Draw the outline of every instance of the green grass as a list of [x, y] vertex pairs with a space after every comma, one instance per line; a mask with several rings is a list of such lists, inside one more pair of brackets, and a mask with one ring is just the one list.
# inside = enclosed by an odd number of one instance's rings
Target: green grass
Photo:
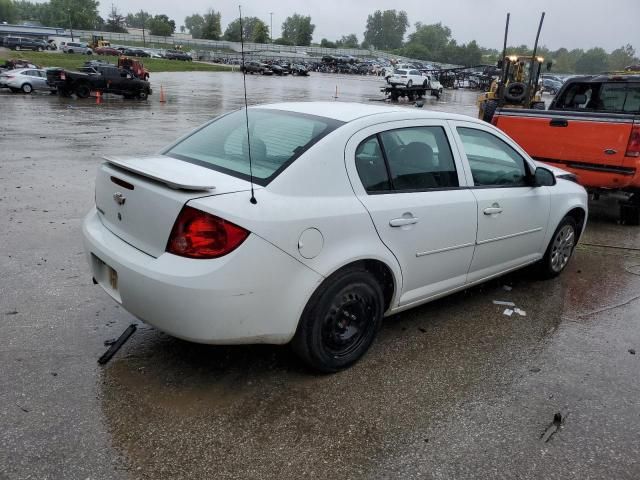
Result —
[[[11, 58], [25, 59], [44, 68], [51, 67], [58, 67], [71, 70], [81, 67], [83, 63], [89, 60], [101, 60], [113, 63], [117, 63], [117, 57], [111, 56], [68, 54], [43, 52], [11, 51], [0, 51], [0, 60], [5, 60]], [[173, 72], [196, 71], [231, 71], [231, 67], [193, 62], [160, 59], [142, 58], [141, 60], [147, 69], [151, 72]]]

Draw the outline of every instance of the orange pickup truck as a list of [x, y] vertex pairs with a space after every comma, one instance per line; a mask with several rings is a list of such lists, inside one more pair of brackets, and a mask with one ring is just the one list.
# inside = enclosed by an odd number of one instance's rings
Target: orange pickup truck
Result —
[[491, 122], [516, 141], [535, 159], [567, 170], [576, 175], [577, 181], [597, 196], [605, 192], [618, 191], [626, 192], [629, 196], [628, 200], [621, 203], [621, 221], [628, 224], [640, 224], [640, 75], [603, 75], [571, 78], [566, 82], [551, 103], [548, 110], [512, 109], [500, 109], [495, 114]]

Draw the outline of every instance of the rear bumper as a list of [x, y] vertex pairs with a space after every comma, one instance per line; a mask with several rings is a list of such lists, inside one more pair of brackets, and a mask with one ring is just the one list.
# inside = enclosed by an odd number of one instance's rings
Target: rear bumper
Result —
[[[128, 311], [143, 321], [173, 336], [194, 342], [216, 344], [267, 343], [282, 344], [288, 342], [294, 334], [301, 314], [308, 298], [322, 280], [321, 276], [253, 233], [238, 249], [225, 257], [209, 260], [193, 260], [166, 253], [154, 258], [127, 244], [104, 227], [93, 208], [83, 223], [84, 242], [93, 276], [108, 294]], [[105, 264], [117, 272], [117, 291], [110, 287], [108, 274], [103, 270]]]

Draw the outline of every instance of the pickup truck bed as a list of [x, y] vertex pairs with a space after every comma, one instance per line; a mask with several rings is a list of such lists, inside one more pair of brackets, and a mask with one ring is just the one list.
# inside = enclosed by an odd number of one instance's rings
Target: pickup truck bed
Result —
[[511, 109], [503, 109], [496, 112], [492, 122], [515, 140], [536, 160], [558, 166], [575, 174], [582, 185], [592, 190], [609, 189], [631, 191], [640, 190], [640, 155], [630, 151], [630, 141], [636, 137], [640, 142], [640, 115], [590, 112]]

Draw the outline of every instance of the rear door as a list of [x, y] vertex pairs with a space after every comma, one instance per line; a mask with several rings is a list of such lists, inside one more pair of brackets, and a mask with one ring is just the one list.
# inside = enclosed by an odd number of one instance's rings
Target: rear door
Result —
[[398, 260], [402, 270], [402, 290], [399, 305], [408, 305], [446, 292], [464, 285], [473, 254], [476, 235], [477, 211], [475, 196], [467, 187], [467, 180], [455, 149], [449, 141], [450, 131], [446, 121], [414, 120], [384, 124], [362, 130], [351, 138], [345, 150], [345, 159], [348, 173], [356, 195], [368, 211], [380, 238]]
[[465, 165], [473, 182], [473, 193], [478, 202], [477, 223], [478, 227], [474, 257], [469, 271], [468, 282], [474, 282], [513, 269], [541, 258], [545, 247], [543, 243], [548, 223], [550, 208], [550, 198], [547, 187], [532, 187], [530, 179], [534, 170], [527, 160], [508, 139], [490, 127], [475, 123], [452, 121], [456, 131], [458, 144], [467, 161]]

